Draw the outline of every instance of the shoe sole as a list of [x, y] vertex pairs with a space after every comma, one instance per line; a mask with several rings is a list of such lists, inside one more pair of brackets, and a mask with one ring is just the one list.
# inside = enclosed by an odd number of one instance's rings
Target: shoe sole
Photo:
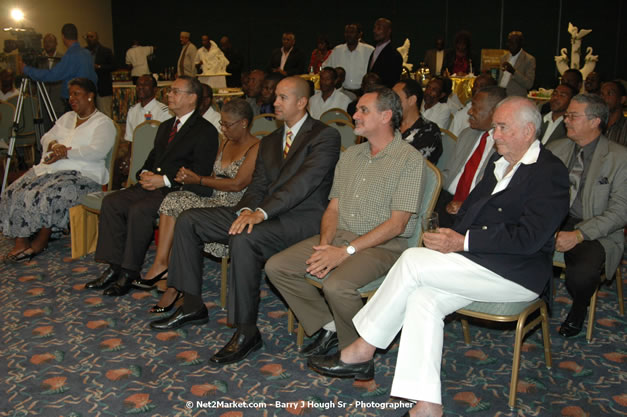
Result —
[[261, 341], [250, 348], [248, 352], [240, 358], [232, 360], [216, 362], [211, 359], [208, 360], [209, 365], [216, 365], [218, 366], [230, 364], [239, 362], [245, 359], [252, 353], [258, 350], [263, 346], [263, 342]]
[[201, 324], [205, 324], [209, 322], [209, 318], [207, 316], [206, 318], [191, 320], [175, 326], [171, 326], [167, 328], [156, 328], [152, 326], [150, 326], [151, 329], [157, 331], [167, 331], [184, 327], [188, 325]]
[[334, 374], [322, 369], [317, 368], [313, 366], [309, 366], [309, 368], [316, 372], [320, 374], [328, 377], [339, 378], [353, 378], [356, 380], [360, 380], [362, 381], [374, 379], [374, 372], [372, 372], [372, 375], [363, 373], [350, 374], [342, 375]]

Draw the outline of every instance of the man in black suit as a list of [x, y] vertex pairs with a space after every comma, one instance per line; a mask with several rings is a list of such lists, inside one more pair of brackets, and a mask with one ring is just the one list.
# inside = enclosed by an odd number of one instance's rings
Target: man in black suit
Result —
[[99, 232], [95, 260], [109, 263], [109, 268], [98, 278], [86, 284], [86, 288], [100, 289], [105, 288], [104, 294], [111, 296], [125, 295], [130, 290], [132, 281], [139, 278], [139, 273], [154, 230], [154, 221], [158, 216], [158, 209], [165, 195], [174, 189], [183, 189], [205, 196], [211, 196], [213, 189], [197, 185], [185, 185], [174, 181], [177, 171], [184, 166], [191, 169], [199, 175], [210, 175], [218, 148], [218, 135], [216, 130], [196, 109], [198, 100], [202, 95], [202, 86], [196, 79], [186, 76], [180, 76], [172, 85], [168, 94], [169, 108], [176, 116], [162, 123], [157, 132], [154, 146], [142, 168], [135, 174], [139, 182], [131, 187], [111, 194], [104, 198], [99, 220]]
[[493, 116], [494, 138], [498, 155], [494, 155], [485, 176], [463, 203], [453, 229], [440, 228], [437, 233], [423, 233], [424, 248], [413, 248], [406, 250], [389, 272], [384, 282], [370, 302], [354, 317], [353, 322], [361, 338], [335, 355], [309, 358], [309, 366], [318, 372], [332, 376], [357, 376], [364, 379], [374, 377], [374, 364], [372, 360], [376, 347], [385, 348], [403, 327], [391, 395], [416, 401], [412, 415], [442, 417], [440, 369], [443, 338], [444, 317], [474, 301], [491, 302], [527, 302], [536, 299], [551, 279], [555, 232], [568, 212], [569, 188], [568, 172], [560, 160], [542, 146], [537, 139], [541, 118], [534, 103], [522, 97], [509, 97], [498, 105]]
[[279, 72], [284, 75], [290, 76], [305, 73], [305, 57], [299, 49], [295, 47], [295, 36], [293, 32], [285, 32], [282, 36], [282, 47], [274, 50], [272, 53], [270, 63], [270, 72]]
[[170, 317], [152, 322], [151, 327], [156, 330], [174, 329], [190, 323], [200, 324], [208, 322], [208, 311], [202, 301], [201, 295], [203, 258], [202, 254], [203, 242], [229, 243], [231, 263], [229, 271], [228, 322], [236, 326], [237, 330], [229, 342], [209, 360], [213, 364], [222, 364], [240, 361], [263, 344], [256, 325], [261, 274], [265, 261], [274, 254], [308, 237], [319, 233], [320, 221], [327, 204], [335, 166], [339, 156], [340, 138], [338, 131], [308, 116], [307, 111], [309, 84], [300, 77], [289, 77], [279, 82], [276, 89], [275, 114], [286, 124], [262, 139], [252, 181], [239, 204], [231, 208], [188, 209], [177, 219], [169, 268], [168, 285], [184, 293], [184, 304]]
[[98, 109], [104, 113], [110, 118], [112, 114], [112, 95], [113, 93], [111, 72], [113, 71], [113, 54], [110, 48], [106, 48], [100, 44], [97, 32], [88, 32], [85, 37], [87, 44], [87, 48], [91, 53], [94, 59], [94, 63], [95, 71], [98, 77], [98, 81], [97, 85], [98, 89], [97, 104]]
[[383, 85], [392, 88], [400, 79], [403, 61], [401, 55], [391, 44], [392, 23], [389, 19], [379, 18], [374, 25], [373, 33], [376, 46], [370, 57], [368, 65], [368, 72], [372, 72], [376, 73], [380, 76]]

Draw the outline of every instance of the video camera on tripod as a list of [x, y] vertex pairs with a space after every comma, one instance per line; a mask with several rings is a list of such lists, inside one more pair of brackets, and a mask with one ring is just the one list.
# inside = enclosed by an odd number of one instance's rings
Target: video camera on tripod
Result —
[[42, 46], [42, 35], [36, 32], [33, 28], [10, 27], [3, 30], [10, 33], [18, 39], [13, 40], [11, 39], [4, 41], [4, 53], [10, 53], [17, 49], [22, 61], [27, 65], [35, 67], [39, 67], [46, 59]]

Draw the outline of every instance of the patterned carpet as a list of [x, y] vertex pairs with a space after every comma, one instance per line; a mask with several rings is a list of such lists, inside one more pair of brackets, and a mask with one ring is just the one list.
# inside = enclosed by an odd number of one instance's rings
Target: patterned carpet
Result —
[[[241, 363], [217, 368], [208, 365], [208, 357], [229, 340], [232, 330], [225, 326], [225, 312], [216, 305], [219, 297], [219, 265], [207, 259], [204, 298], [210, 310], [210, 324], [157, 334], [148, 328], [148, 309], [157, 299], [157, 293], [134, 291], [131, 295], [119, 298], [103, 297], [100, 292], [85, 290], [84, 283], [99, 273], [104, 265], [94, 263], [92, 255], [75, 261], [70, 258], [69, 237], [51, 243], [49, 250], [29, 263], [0, 267], [0, 416], [119, 416], [123, 415], [190, 416], [401, 416], [405, 411], [403, 404], [389, 397], [396, 356], [396, 345], [376, 356], [376, 380], [361, 383], [322, 377], [307, 369], [295, 346], [296, 336], [287, 333], [286, 308], [267, 285], [263, 286], [259, 323], [265, 347]], [[593, 341], [588, 345], [583, 334], [567, 341], [556, 333], [570, 301], [563, 286], [559, 283], [551, 326], [553, 369], [545, 369], [539, 330], [535, 332], [524, 343], [516, 411], [510, 411], [507, 405], [514, 331], [471, 326], [473, 343], [468, 347], [464, 345], [460, 323], [450, 319], [445, 328], [443, 368], [443, 399], [446, 416], [610, 416], [627, 415], [627, 348], [624, 318], [619, 315], [614, 283], [600, 293]], [[11, 242], [0, 236], [0, 252], [7, 252]]]

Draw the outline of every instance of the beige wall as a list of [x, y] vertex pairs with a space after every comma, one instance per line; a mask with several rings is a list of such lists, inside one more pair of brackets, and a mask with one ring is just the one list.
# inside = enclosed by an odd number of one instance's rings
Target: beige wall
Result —
[[[41, 34], [52, 33], [57, 37], [60, 52], [65, 52], [65, 48], [61, 42], [61, 27], [66, 23], [74, 23], [77, 27], [81, 46], [85, 46], [85, 42], [82, 37], [89, 31], [99, 32], [100, 42], [105, 46], [113, 48], [111, 0], [1, 0], [0, 5], [0, 28], [15, 26], [10, 17], [10, 10], [14, 7], [19, 7], [25, 14], [24, 26], [34, 28], [36, 32]], [[7, 32], [0, 31], [0, 43], [3, 47], [5, 39], [16, 39]]]

